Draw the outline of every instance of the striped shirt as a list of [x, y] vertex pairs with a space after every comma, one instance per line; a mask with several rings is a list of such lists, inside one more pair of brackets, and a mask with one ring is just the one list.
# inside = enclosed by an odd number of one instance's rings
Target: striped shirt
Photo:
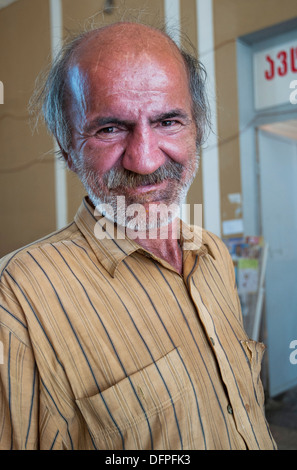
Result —
[[[113, 450], [244, 449], [274, 449], [275, 445], [264, 415], [264, 393], [259, 376], [264, 345], [248, 339], [244, 330], [235, 286], [233, 265], [225, 245], [213, 234], [203, 231], [201, 247], [190, 249], [183, 236], [183, 276], [166, 262], [147, 252], [129, 238], [98, 237], [98, 227], [104, 226], [102, 216], [95, 216], [92, 208], [84, 200], [72, 224], [64, 229], [15, 252], [1, 260], [0, 311], [0, 340], [3, 354], [0, 369], [0, 449], [84, 449]], [[104, 224], [107, 234], [112, 228], [112, 223]], [[189, 233], [195, 229], [187, 227]]]

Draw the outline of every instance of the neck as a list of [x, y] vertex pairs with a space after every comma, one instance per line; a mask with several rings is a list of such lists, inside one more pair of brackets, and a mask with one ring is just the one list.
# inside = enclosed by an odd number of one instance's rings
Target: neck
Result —
[[[129, 237], [129, 229], [124, 229], [127, 236], [132, 239], [147, 251], [152, 253], [169, 263], [180, 275], [182, 275], [183, 265], [182, 249], [179, 243], [180, 225], [180, 220], [176, 217], [171, 223], [154, 231], [150, 230], [146, 232], [140, 232], [136, 238], [135, 236], [135, 232], [132, 231]], [[91, 200], [88, 197], [88, 202], [95, 210], [95, 207]]]
[[[157, 229], [153, 235], [151, 229], [149, 232], [141, 233], [137, 238], [133, 237], [136, 242], [145, 249], [150, 252], [169, 263], [180, 274], [182, 274], [182, 252], [179, 240], [179, 219], [175, 219], [172, 223], [164, 227]], [[129, 237], [128, 230], [127, 233]]]

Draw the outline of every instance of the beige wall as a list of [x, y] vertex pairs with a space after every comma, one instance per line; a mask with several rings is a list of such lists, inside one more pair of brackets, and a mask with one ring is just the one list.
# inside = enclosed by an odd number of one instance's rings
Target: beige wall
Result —
[[0, 11], [0, 68], [1, 80], [4, 85], [4, 104], [0, 104], [0, 140], [1, 144], [0, 165], [0, 188], [1, 194], [0, 201], [1, 219], [0, 242], [0, 256], [21, 246], [55, 229], [55, 219], [53, 199], [54, 185], [53, 158], [46, 153], [51, 150], [52, 141], [44, 130], [33, 137], [28, 121], [27, 104], [33, 90], [36, 77], [40, 70], [45, 65], [47, 57], [50, 51], [50, 35], [48, 21], [48, 9], [47, 0], [28, 0], [14, 3]]
[[[1, 217], [0, 256], [55, 230], [55, 185], [53, 147], [52, 139], [41, 125], [38, 134], [32, 135], [28, 120], [27, 104], [33, 90], [35, 78], [44, 67], [51, 52], [50, 43], [49, 0], [19, 0], [0, 11], [0, 79], [4, 84], [4, 104], [0, 106], [0, 136], [1, 142], [0, 165]], [[243, 35], [297, 16], [297, 0], [214, 0], [215, 61], [217, 90], [221, 205], [221, 220], [235, 219], [234, 206], [228, 201], [228, 194], [241, 191], [241, 181], [240, 168], [236, 65], [236, 38]], [[109, 15], [101, 13], [105, 0], [62, 0], [64, 34], [78, 31], [86, 26], [109, 23], [121, 19], [125, 8], [136, 20], [142, 10], [141, 20], [149, 24], [159, 25], [164, 17], [164, 0], [113, 0], [116, 6], [125, 5]], [[196, 0], [180, 0], [181, 28], [197, 47]], [[76, 211], [84, 192], [75, 175], [67, 172], [68, 217], [70, 221]], [[190, 204], [203, 202], [201, 169], [189, 193]]]

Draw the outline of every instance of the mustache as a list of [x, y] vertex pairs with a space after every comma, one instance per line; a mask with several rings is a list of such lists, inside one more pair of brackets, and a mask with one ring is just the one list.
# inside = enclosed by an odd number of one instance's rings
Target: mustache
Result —
[[163, 181], [169, 179], [176, 180], [180, 180], [184, 169], [183, 165], [177, 162], [172, 161], [168, 161], [161, 167], [157, 169], [154, 173], [143, 175], [134, 172], [123, 168], [113, 168], [106, 173], [103, 178], [104, 183], [108, 189], [115, 189], [119, 187], [124, 187], [133, 189], [141, 186], [161, 183]]

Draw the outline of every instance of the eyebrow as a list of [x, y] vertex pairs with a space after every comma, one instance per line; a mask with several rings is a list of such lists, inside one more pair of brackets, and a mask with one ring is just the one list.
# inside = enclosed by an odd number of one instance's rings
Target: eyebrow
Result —
[[181, 109], [177, 108], [168, 112], [162, 113], [156, 116], [152, 119], [151, 120], [152, 123], [158, 122], [175, 118], [179, 117], [180, 118], [188, 122], [189, 121], [191, 120], [189, 116], [186, 112]]
[[[122, 126], [131, 127], [136, 123], [130, 120], [120, 119], [114, 116], [107, 116], [105, 117], [97, 117], [90, 122], [90, 123], [86, 125], [85, 130], [88, 133], [90, 133], [98, 128], [103, 126], [112, 124]], [[154, 117], [150, 119], [151, 124], [179, 117], [187, 122], [187, 123], [191, 121], [189, 115], [181, 109], [177, 108], [154, 116]]]
[[101, 127], [109, 124], [109, 125], [113, 124], [118, 125], [123, 125], [127, 126], [128, 125], [132, 125], [133, 123], [132, 121], [122, 120], [118, 118], [112, 116], [108, 116], [106, 117], [97, 117], [90, 122], [85, 128], [85, 130], [87, 133], [91, 132], [95, 130], [99, 127]]

